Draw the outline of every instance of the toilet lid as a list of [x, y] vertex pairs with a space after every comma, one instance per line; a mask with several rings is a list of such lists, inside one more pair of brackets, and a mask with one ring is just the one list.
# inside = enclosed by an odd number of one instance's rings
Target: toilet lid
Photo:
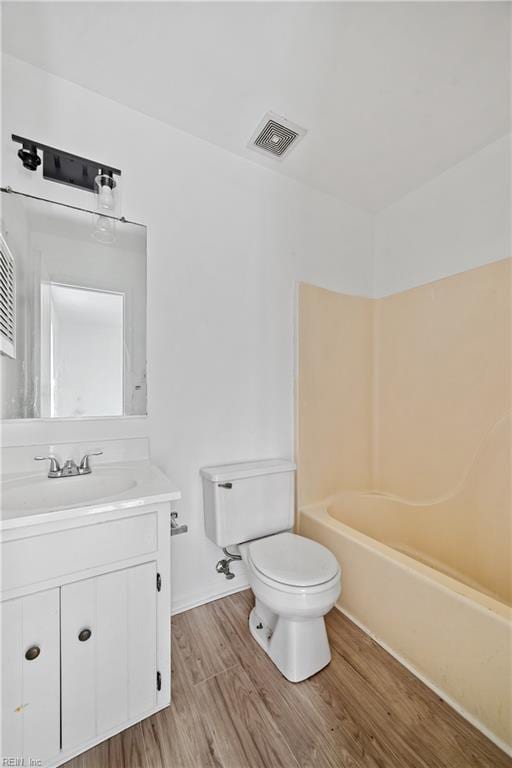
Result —
[[283, 533], [250, 542], [249, 553], [252, 562], [256, 569], [269, 578], [283, 584], [302, 587], [319, 585], [335, 577], [339, 570], [338, 562], [329, 550], [317, 542], [292, 533]]

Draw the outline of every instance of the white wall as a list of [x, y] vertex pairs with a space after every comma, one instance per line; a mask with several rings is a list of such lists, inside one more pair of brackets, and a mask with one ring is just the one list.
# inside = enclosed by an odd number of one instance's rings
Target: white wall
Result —
[[381, 297], [511, 256], [510, 239], [510, 221], [511, 211], [510, 186], [511, 138], [508, 134], [404, 197], [375, 216], [375, 249], [374, 296]]
[[[199, 468], [204, 464], [276, 455], [291, 456], [293, 448], [294, 307], [296, 281], [304, 281], [351, 294], [370, 295], [372, 288], [373, 234], [371, 217], [332, 198], [8, 56], [3, 62], [3, 183], [21, 191], [88, 207], [92, 195], [43, 180], [41, 174], [25, 171], [16, 157], [17, 146], [9, 139], [12, 132], [122, 168], [122, 215], [148, 225], [148, 433], [154, 460], [183, 490], [182, 518], [189, 524], [189, 534], [173, 539], [173, 607], [184, 608], [243, 582], [226, 582], [213, 570], [220, 553], [204, 536]], [[37, 443], [42, 439], [112, 437], [143, 432], [140, 420], [127, 420], [125, 431], [115, 421], [71, 425], [10, 424], [3, 435], [13, 442]]]

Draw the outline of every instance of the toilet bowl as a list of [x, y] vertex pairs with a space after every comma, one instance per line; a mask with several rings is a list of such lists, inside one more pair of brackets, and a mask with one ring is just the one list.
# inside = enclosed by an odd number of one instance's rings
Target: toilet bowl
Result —
[[333, 607], [341, 592], [341, 575], [337, 561], [329, 550], [316, 542], [291, 533], [285, 532], [243, 543], [238, 548], [246, 566], [249, 583], [255, 595], [255, 605], [249, 617], [249, 626], [251, 634], [289, 681], [298, 682], [313, 675], [329, 663], [331, 655], [323, 616]]
[[247, 571], [249, 583], [255, 595], [255, 605], [249, 617], [250, 632], [285, 677], [292, 682], [299, 682], [314, 674], [328, 664], [331, 657], [324, 619], [325, 614], [333, 607], [341, 591], [341, 575], [337, 560], [327, 548], [309, 539], [289, 532], [294, 523], [295, 464], [288, 459], [274, 458], [205, 467], [201, 469], [203, 487], [205, 530], [207, 535], [229, 558], [217, 562], [216, 571], [231, 579], [236, 576], [228, 569], [233, 556], [226, 547], [237, 545]]

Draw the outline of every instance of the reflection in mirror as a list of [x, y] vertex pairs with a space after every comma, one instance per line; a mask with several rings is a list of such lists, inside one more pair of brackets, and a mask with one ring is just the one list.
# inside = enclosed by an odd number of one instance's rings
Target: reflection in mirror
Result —
[[1, 224], [3, 237], [14, 262], [16, 281], [16, 344], [14, 357], [2, 354], [0, 358], [2, 383], [1, 418], [80, 417], [137, 415], [146, 414], [146, 229], [141, 225], [112, 220], [113, 242], [100, 242], [97, 237], [97, 214], [10, 192], [2, 192]]
[[[123, 415], [123, 345], [124, 333], [123, 310], [123, 294], [52, 283], [42, 284], [42, 290], [48, 289], [48, 299], [42, 301], [41, 370], [41, 402], [42, 414], [53, 417], [74, 416], [94, 416], [100, 414]], [[102, 372], [101, 377], [97, 375], [98, 370]]]

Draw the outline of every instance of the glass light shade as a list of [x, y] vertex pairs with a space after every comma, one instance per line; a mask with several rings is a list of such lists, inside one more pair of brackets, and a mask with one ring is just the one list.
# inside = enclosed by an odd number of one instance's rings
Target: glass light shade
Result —
[[118, 189], [116, 180], [110, 174], [99, 174], [94, 181], [94, 189], [96, 197], [96, 210], [100, 213], [104, 213], [110, 215], [115, 215], [117, 210], [118, 198]]
[[95, 208], [97, 213], [94, 218], [94, 227], [92, 235], [95, 240], [103, 244], [113, 244], [116, 240], [116, 225], [115, 218], [117, 215], [118, 201], [119, 203], [117, 182], [112, 175], [105, 173], [100, 173], [95, 177], [94, 184], [94, 188], [96, 200], [96, 204]]
[[94, 227], [92, 237], [98, 242], [105, 244], [113, 244], [116, 240], [116, 230], [115, 226], [116, 222], [113, 218], [103, 215], [95, 216]]

